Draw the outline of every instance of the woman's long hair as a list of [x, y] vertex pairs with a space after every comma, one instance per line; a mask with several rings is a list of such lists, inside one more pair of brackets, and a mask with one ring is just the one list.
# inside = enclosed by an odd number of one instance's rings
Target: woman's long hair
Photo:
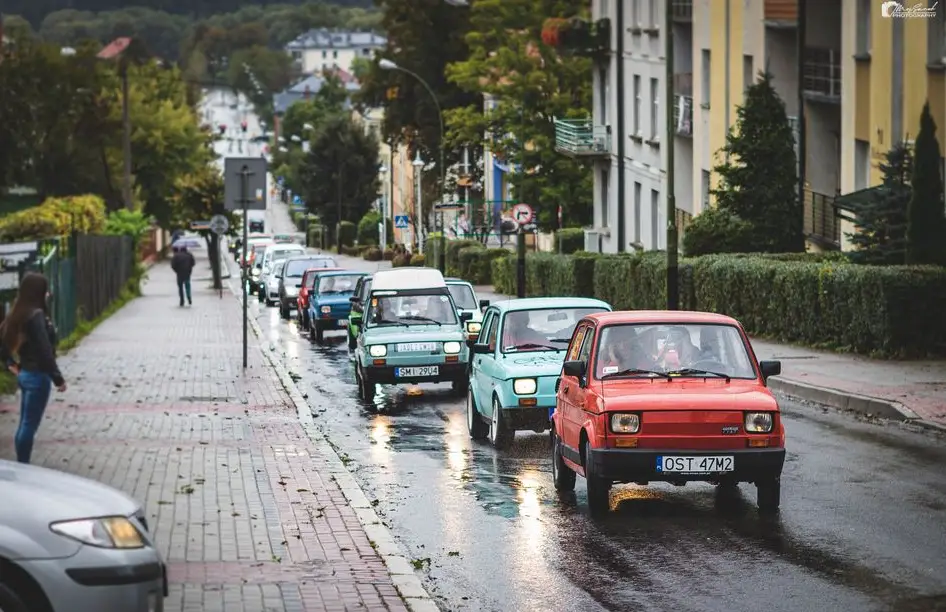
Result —
[[21, 282], [18, 293], [10, 312], [0, 325], [0, 343], [11, 352], [16, 352], [24, 340], [24, 331], [27, 323], [37, 308], [48, 314], [47, 305], [48, 281], [44, 275], [37, 273], [27, 273]]

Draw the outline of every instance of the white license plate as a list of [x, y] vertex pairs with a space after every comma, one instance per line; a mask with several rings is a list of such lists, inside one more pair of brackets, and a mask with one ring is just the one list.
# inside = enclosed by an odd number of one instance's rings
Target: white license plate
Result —
[[734, 470], [734, 456], [658, 456], [656, 470], [665, 473], [700, 474], [730, 472]]
[[395, 376], [399, 378], [406, 377], [427, 377], [439, 375], [439, 366], [425, 366], [423, 367], [405, 367], [395, 368]]
[[342, 327], [347, 327], [348, 323], [348, 320], [346, 319], [340, 319], [338, 322], [338, 324]]
[[396, 345], [396, 350], [399, 352], [433, 352], [436, 348], [436, 343], [402, 343]]

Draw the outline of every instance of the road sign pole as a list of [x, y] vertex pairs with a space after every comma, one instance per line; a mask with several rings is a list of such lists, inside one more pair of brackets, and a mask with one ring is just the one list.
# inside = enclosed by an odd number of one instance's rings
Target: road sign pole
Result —
[[243, 215], [242, 244], [241, 279], [242, 313], [242, 327], [243, 370], [248, 367], [248, 302], [249, 298], [247, 289], [248, 285], [247, 270], [248, 244], [248, 213], [249, 197], [248, 188], [250, 173], [248, 166], [244, 165], [240, 174], [241, 181], [240, 200]]
[[517, 298], [526, 298], [526, 246], [525, 233], [521, 225], [517, 232]]

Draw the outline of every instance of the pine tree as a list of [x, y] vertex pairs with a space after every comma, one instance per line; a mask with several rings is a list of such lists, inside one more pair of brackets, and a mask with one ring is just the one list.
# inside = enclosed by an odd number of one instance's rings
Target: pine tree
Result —
[[883, 174], [882, 184], [871, 190], [869, 199], [858, 205], [854, 212], [856, 231], [847, 236], [856, 249], [851, 254], [852, 260], [858, 263], [882, 265], [901, 265], [905, 263], [907, 218], [907, 211], [912, 193], [911, 181], [913, 170], [913, 152], [907, 145], [900, 143], [888, 151], [879, 167]]
[[916, 140], [912, 182], [913, 194], [908, 207], [906, 264], [946, 264], [946, 209], [944, 209], [944, 186], [942, 174], [942, 161], [939, 144], [935, 134], [936, 126], [927, 101], [923, 109], [920, 120], [920, 128]]
[[737, 109], [737, 122], [722, 151], [729, 158], [714, 169], [721, 177], [720, 189], [713, 191], [718, 206], [732, 213], [752, 226], [751, 244], [745, 245], [745, 251], [780, 252], [804, 252], [803, 210], [797, 198], [797, 160], [794, 148], [794, 137], [786, 114], [785, 105], [773, 87], [771, 73], [761, 73], [757, 82], [748, 88], [744, 104]]

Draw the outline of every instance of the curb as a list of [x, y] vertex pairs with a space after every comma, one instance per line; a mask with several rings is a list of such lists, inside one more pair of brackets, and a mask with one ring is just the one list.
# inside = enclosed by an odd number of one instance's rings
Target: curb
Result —
[[832, 389], [777, 377], [771, 377], [767, 385], [771, 391], [787, 397], [841, 410], [854, 412], [868, 416], [878, 417], [920, 426], [930, 430], [946, 433], [946, 426], [920, 418], [915, 412], [898, 402], [859, 394], [844, 392]]
[[[318, 429], [313, 417], [307, 400], [300, 391], [282, 361], [271, 352], [260, 347], [266, 359], [272, 366], [295, 406], [303, 428], [312, 441], [320, 443], [330, 465], [330, 474], [338, 485], [349, 504], [354, 510], [367, 536], [382, 559], [401, 597], [412, 612], [440, 612], [440, 608], [426, 590], [421, 580], [414, 571], [408, 559], [403, 555], [392, 533], [380, 520], [360, 486], [346, 467], [329, 441]], [[265, 343], [264, 333], [255, 319], [249, 318], [249, 324], [256, 336]], [[232, 282], [228, 282], [229, 289], [241, 303], [244, 298], [234, 287]]]

